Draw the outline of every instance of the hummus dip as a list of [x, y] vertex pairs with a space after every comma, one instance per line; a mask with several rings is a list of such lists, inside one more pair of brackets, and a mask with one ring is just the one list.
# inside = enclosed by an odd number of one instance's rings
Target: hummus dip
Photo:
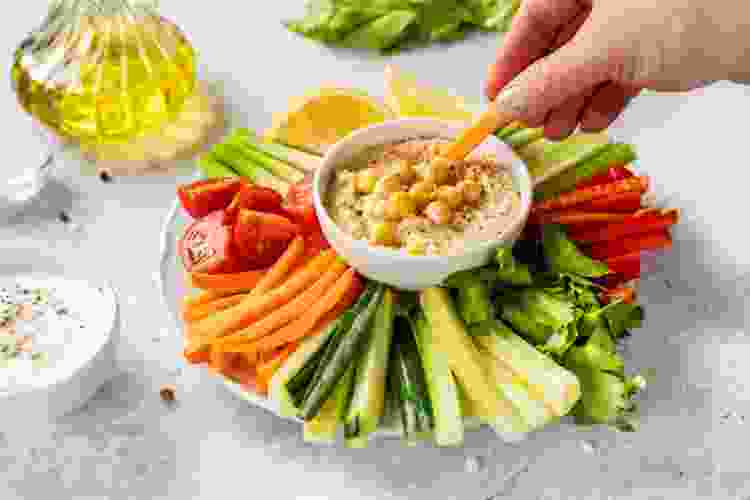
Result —
[[468, 245], [499, 239], [521, 212], [520, 194], [514, 190], [510, 165], [500, 165], [494, 156], [484, 155], [454, 162], [439, 156], [449, 142], [441, 139], [411, 139], [400, 142], [371, 147], [337, 169], [325, 201], [326, 209], [336, 225], [355, 238], [368, 240], [370, 244], [402, 249], [413, 255], [460, 255]]

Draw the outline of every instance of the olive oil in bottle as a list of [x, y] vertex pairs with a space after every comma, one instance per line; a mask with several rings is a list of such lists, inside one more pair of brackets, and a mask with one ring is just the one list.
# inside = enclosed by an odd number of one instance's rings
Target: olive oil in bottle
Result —
[[146, 134], [153, 133], [172, 121], [196, 89], [195, 52], [187, 38], [175, 24], [159, 15], [153, 6], [145, 4], [142, 0], [55, 0], [42, 27], [30, 34], [16, 50], [11, 75], [15, 93], [23, 109], [64, 139], [84, 145], [111, 144], [125, 144]]

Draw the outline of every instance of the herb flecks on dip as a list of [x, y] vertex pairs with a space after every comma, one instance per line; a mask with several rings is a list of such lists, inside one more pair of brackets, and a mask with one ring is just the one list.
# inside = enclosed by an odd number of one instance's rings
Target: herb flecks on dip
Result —
[[373, 245], [401, 248], [413, 255], [453, 255], [463, 253], [465, 248], [475, 242], [498, 239], [520, 214], [521, 202], [518, 192], [514, 191], [511, 166], [499, 164], [494, 155], [473, 156], [462, 161], [451, 162], [439, 156], [449, 142], [438, 139], [411, 139], [401, 142], [368, 148], [345, 165], [337, 169], [326, 199], [327, 211], [337, 226], [355, 238], [368, 240]]
[[69, 306], [55, 287], [40, 286], [38, 280], [27, 280], [19, 278], [12, 284], [0, 284], [0, 393], [15, 386], [24, 386], [40, 370], [48, 369], [54, 362], [59, 360], [65, 347], [75, 341], [76, 336], [80, 337], [85, 324]]

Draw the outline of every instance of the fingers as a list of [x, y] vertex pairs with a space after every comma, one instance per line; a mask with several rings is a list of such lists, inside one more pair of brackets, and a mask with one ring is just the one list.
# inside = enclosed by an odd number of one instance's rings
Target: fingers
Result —
[[546, 138], [553, 140], [563, 140], [572, 134], [577, 127], [591, 93], [591, 92], [568, 99], [561, 107], [550, 112], [544, 125], [544, 134]]
[[609, 83], [605, 85], [592, 96], [581, 118], [581, 130], [588, 132], [597, 132], [608, 128], [618, 117], [629, 102], [629, 101], [640, 93], [640, 89], [621, 85], [614, 83]]
[[535, 61], [542, 57], [552, 49], [560, 31], [580, 14], [583, 9], [580, 0], [525, 0], [521, 5], [510, 30], [506, 35], [498, 51], [495, 63], [490, 66], [488, 78], [485, 87], [485, 94], [489, 100], [493, 100], [501, 89], [515, 76]]
[[591, 13], [591, 7], [583, 7], [573, 19], [559, 31], [554, 42], [553, 48], [558, 49], [570, 41], [580, 29]]
[[516, 119], [529, 123], [537, 123], [545, 120], [552, 111], [569, 104], [568, 115], [581, 104], [575, 98], [591, 92], [599, 85], [610, 81], [613, 71], [617, 69], [617, 60], [609, 57], [609, 51], [600, 47], [600, 29], [592, 29], [589, 17], [574, 37], [560, 48], [529, 66], [503, 88], [495, 101], [496, 105]]

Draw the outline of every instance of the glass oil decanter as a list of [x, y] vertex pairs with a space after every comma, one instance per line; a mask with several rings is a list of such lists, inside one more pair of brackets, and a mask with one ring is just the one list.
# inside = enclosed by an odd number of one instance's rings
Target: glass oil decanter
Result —
[[[188, 39], [176, 24], [161, 16], [154, 1], [136, 0], [53, 0], [42, 24], [25, 38], [15, 52], [11, 75], [12, 84], [20, 106], [63, 144], [74, 144], [97, 159], [134, 160], [168, 159], [187, 143], [200, 141], [200, 135], [194, 129], [203, 129], [212, 122], [212, 109], [199, 89], [196, 73], [196, 52]], [[185, 124], [185, 114], [192, 116], [192, 122]]]

